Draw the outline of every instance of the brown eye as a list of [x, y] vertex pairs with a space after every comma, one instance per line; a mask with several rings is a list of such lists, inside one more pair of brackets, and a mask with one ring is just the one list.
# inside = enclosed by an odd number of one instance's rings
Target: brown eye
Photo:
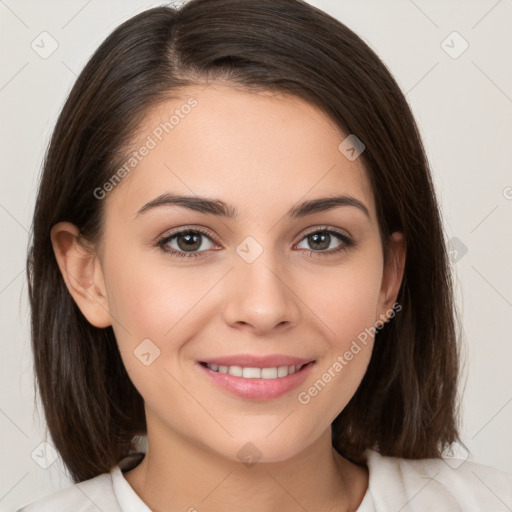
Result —
[[207, 233], [199, 229], [187, 229], [172, 233], [166, 236], [157, 243], [163, 251], [174, 257], [202, 257], [205, 252], [212, 247], [208, 247], [208, 243], [204, 244], [205, 240], [209, 240], [213, 246], [213, 242]]
[[[327, 255], [331, 255], [347, 249], [354, 244], [350, 238], [340, 232], [330, 229], [322, 229], [306, 234], [303, 238], [308, 245], [307, 249], [311, 250], [311, 253], [324, 253]], [[334, 243], [336, 238], [340, 242], [334, 248], [330, 246]]]

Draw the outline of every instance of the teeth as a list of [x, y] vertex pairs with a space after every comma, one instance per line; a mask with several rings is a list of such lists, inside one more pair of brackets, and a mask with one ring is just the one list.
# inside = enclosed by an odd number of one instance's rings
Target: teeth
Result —
[[274, 379], [278, 377], [278, 368], [276, 367], [271, 367], [269, 368], [262, 368], [261, 373], [261, 377], [267, 379]]
[[242, 377], [243, 375], [243, 368], [239, 366], [230, 366], [228, 369], [228, 374], [238, 377]]
[[245, 378], [261, 378], [261, 370], [260, 368], [256, 368], [246, 367], [247, 368], [243, 368], [242, 375]]
[[211, 370], [221, 373], [250, 379], [254, 378], [273, 379], [281, 377], [285, 377], [300, 370], [305, 365], [295, 365], [263, 368], [232, 366], [226, 366], [214, 364], [207, 364], [205, 365]]
[[288, 366], [281, 366], [277, 368], [277, 377], [284, 377], [288, 375]]

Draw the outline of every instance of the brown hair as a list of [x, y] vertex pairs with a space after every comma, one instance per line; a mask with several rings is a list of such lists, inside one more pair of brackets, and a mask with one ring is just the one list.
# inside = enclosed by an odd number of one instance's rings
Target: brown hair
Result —
[[281, 91], [299, 96], [327, 112], [345, 134], [355, 134], [367, 147], [360, 157], [369, 174], [374, 193], [384, 249], [392, 231], [403, 231], [408, 248], [404, 275], [397, 300], [403, 309], [376, 334], [374, 351], [366, 373], [354, 396], [332, 424], [332, 445], [344, 456], [358, 463], [365, 448], [376, 448], [384, 455], [412, 458], [437, 457], [458, 438], [456, 402], [458, 375], [458, 352], [452, 282], [439, 211], [424, 150], [413, 115], [395, 80], [376, 54], [353, 32], [336, 19], [301, 0], [192, 0], [179, 10], [168, 7], [153, 8], [136, 15], [116, 28], [94, 53], [76, 81], [58, 119], [45, 158], [33, 219], [32, 238], [27, 260], [34, 368], [48, 427], [54, 443], [75, 483], [108, 471], [134, 448], [134, 436], [146, 434], [143, 400], [124, 369], [112, 328], [98, 329], [85, 319], [66, 287], [53, 252], [49, 231], [58, 221], [75, 223], [85, 240], [96, 242], [102, 237], [103, 205], [92, 192], [106, 183], [125, 160], [128, 144], [150, 108], [176, 95], [180, 87], [221, 79], [248, 89]]

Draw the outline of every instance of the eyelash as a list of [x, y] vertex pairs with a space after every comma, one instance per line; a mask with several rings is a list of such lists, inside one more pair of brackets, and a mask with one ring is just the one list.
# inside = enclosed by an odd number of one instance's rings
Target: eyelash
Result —
[[[206, 251], [191, 252], [179, 251], [165, 247], [168, 242], [181, 235], [199, 233], [206, 236], [208, 238], [213, 242], [215, 242], [210, 234], [206, 231], [200, 228], [189, 228], [163, 235], [156, 243], [156, 244], [164, 253], [176, 258], [202, 258], [206, 256]], [[319, 233], [325, 233], [336, 236], [342, 243], [338, 248], [329, 250], [310, 250], [310, 256], [313, 254], [323, 254], [329, 256], [346, 251], [355, 245], [355, 242], [341, 232], [333, 229], [321, 228], [304, 234], [299, 243], [307, 237]]]

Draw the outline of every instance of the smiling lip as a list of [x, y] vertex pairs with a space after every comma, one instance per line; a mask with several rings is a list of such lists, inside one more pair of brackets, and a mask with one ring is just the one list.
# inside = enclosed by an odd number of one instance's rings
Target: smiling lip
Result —
[[[195, 366], [207, 376], [217, 386], [235, 396], [251, 400], [269, 400], [284, 395], [302, 384], [307, 378], [315, 364], [314, 360], [281, 355], [261, 356], [252, 356], [244, 353], [244, 355], [221, 357], [198, 361]], [[284, 377], [278, 377], [273, 379], [240, 377], [215, 371], [207, 367], [206, 363], [211, 365], [236, 366], [255, 368], [270, 368], [282, 366], [305, 365], [295, 372]]]

